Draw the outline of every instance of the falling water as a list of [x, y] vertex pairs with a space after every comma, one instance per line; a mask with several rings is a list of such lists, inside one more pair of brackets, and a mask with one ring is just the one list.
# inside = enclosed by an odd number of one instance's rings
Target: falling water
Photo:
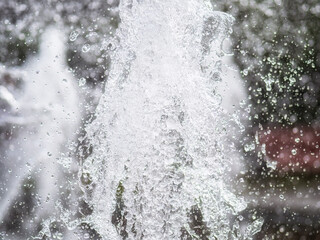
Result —
[[225, 140], [228, 133], [228, 122], [220, 105], [221, 97], [216, 91], [216, 86], [220, 79], [221, 72], [222, 42], [228, 36], [233, 19], [229, 15], [213, 11], [208, 3], [200, 0], [165, 0], [159, 1], [143, 0], [121, 1], [120, 8], [121, 24], [114, 40], [109, 42], [106, 47], [114, 50], [112, 57], [112, 65], [105, 89], [97, 108], [95, 120], [87, 126], [87, 137], [93, 150], [91, 155], [83, 161], [80, 176], [83, 181], [86, 200], [93, 210], [86, 220], [99, 232], [103, 239], [196, 239], [239, 239], [241, 234], [244, 239], [250, 239], [262, 223], [257, 221], [242, 232], [238, 223], [230, 224], [230, 216], [235, 215], [246, 207], [245, 201], [230, 192], [226, 179], [232, 151], [226, 144]]
[[24, 228], [30, 231], [42, 217], [51, 214], [58, 196], [57, 185], [63, 177], [60, 166], [56, 161], [66, 150], [66, 143], [72, 140], [79, 125], [80, 111], [78, 105], [79, 100], [74, 78], [71, 73], [67, 71], [65, 60], [65, 45], [63, 33], [55, 28], [48, 28], [43, 34], [40, 53], [21, 67], [13, 69], [4, 68], [4, 72], [21, 83], [23, 91], [14, 90], [12, 95], [8, 92], [7, 102], [11, 104], [1, 121], [0, 126], [5, 127], [11, 126], [11, 135], [3, 144], [3, 153], [0, 158], [1, 162], [0, 222], [5, 221], [19, 195], [23, 195], [21, 186], [25, 180], [36, 181], [37, 191], [37, 203], [38, 207], [33, 214], [38, 217], [32, 220], [32, 224], [24, 223]]

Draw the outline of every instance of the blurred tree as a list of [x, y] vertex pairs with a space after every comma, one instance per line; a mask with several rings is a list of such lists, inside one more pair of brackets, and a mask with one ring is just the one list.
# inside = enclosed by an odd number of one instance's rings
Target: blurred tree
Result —
[[[319, 184], [319, 176], [306, 171], [301, 166], [301, 171], [294, 173], [290, 172], [282, 173], [276, 172], [266, 157], [267, 146], [262, 146], [256, 134], [262, 129], [266, 129], [270, 126], [279, 127], [269, 134], [271, 139], [282, 129], [282, 138], [288, 138], [295, 127], [301, 127], [302, 132], [310, 126], [315, 130], [319, 129], [320, 121], [320, 2], [316, 0], [233, 0], [225, 2], [214, 1], [215, 8], [229, 13], [236, 18], [232, 40], [236, 63], [239, 67], [247, 89], [251, 123], [247, 127], [246, 135], [242, 142], [247, 161], [248, 169], [246, 176], [249, 181], [246, 194], [252, 196], [256, 195], [257, 203], [253, 204], [251, 210], [265, 217], [265, 223], [261, 232], [257, 235], [255, 239], [318, 239], [320, 235], [318, 221], [320, 214], [316, 209], [319, 196], [319, 192], [315, 190]], [[273, 142], [278, 148], [289, 148], [290, 153], [296, 140], [286, 139], [286, 144], [276, 140], [282, 139], [280, 135], [269, 142]], [[244, 215], [249, 219], [253, 216], [248, 210]], [[310, 144], [316, 145], [314, 140], [309, 140]], [[304, 196], [304, 202], [299, 196]], [[302, 154], [293, 159], [304, 156]], [[303, 205], [306, 200], [308, 204]]]
[[236, 62], [242, 71], [242, 75], [246, 82], [251, 108], [251, 121], [254, 127], [260, 124], [278, 124], [291, 125], [295, 124], [318, 125], [320, 118], [320, 34], [320, 3], [316, 0], [254, 0], [232, 0], [225, 3], [216, 3], [218, 8], [231, 14], [236, 18], [233, 35], [233, 45]]

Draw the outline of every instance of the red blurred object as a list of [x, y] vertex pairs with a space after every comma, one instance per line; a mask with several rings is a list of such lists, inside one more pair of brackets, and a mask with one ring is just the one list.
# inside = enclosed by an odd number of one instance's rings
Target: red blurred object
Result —
[[260, 146], [263, 151], [267, 161], [276, 161], [277, 165], [277, 170], [288, 172], [288, 171], [299, 172], [320, 172], [320, 128], [316, 129], [312, 127], [302, 126], [297, 127], [287, 128], [273, 127], [269, 127], [265, 130], [258, 131], [258, 138]]

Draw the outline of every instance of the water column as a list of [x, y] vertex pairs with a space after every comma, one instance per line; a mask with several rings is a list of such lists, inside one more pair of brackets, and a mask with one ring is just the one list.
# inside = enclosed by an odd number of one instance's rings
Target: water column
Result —
[[[231, 161], [229, 154], [232, 150], [225, 148], [225, 139], [228, 134], [228, 122], [220, 105], [221, 97], [215, 92], [215, 86], [220, 80], [222, 51], [221, 46], [230, 31], [232, 16], [213, 11], [206, 2], [198, 0], [128, 1], [120, 2], [121, 24], [114, 39], [108, 43], [108, 47], [115, 49], [112, 55], [112, 65], [103, 95], [97, 108], [95, 120], [87, 126], [87, 137], [92, 147], [92, 153], [82, 164], [80, 177], [89, 179], [91, 187], [86, 193], [86, 200], [94, 211], [87, 219], [104, 239], [171, 239], [192, 239], [196, 237], [203, 239], [236, 239], [240, 233], [237, 225], [230, 225], [230, 215], [235, 215], [246, 207], [246, 203], [229, 191], [225, 180], [227, 170]], [[202, 229], [199, 233], [194, 226], [201, 216]], [[250, 234], [260, 226], [247, 230], [245, 239], [250, 239]]]

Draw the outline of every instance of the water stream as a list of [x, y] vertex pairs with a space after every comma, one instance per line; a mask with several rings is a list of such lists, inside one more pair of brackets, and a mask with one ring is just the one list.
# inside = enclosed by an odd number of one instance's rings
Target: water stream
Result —
[[[104, 34], [105, 39], [92, 47], [87, 41], [102, 33], [90, 27], [89, 34], [84, 38], [82, 47], [74, 48], [70, 47], [82, 32], [78, 29], [71, 31], [68, 47], [58, 15], [52, 14], [60, 29], [48, 26], [43, 30], [39, 52], [35, 52], [19, 67], [2, 67], [0, 74], [3, 79], [10, 78], [0, 84], [0, 102], [3, 112], [0, 122], [1, 137], [5, 140], [0, 147], [3, 151], [0, 163], [0, 239], [39, 239], [168, 240], [217, 239], [222, 240], [241, 239], [250, 240], [260, 230], [263, 220], [250, 218], [246, 224], [241, 215], [247, 204], [244, 198], [236, 195], [237, 189], [233, 186], [234, 176], [241, 167], [241, 154], [237, 151], [235, 141], [239, 140], [242, 127], [233, 105], [238, 105], [242, 87], [236, 72], [227, 67], [232, 59], [225, 49], [226, 41], [229, 37], [234, 19], [230, 15], [213, 10], [210, 1], [196, 0], [123, 0], [112, 12], [119, 11], [121, 22], [113, 38]], [[76, 78], [84, 64], [77, 66], [77, 71], [69, 71], [67, 64], [81, 56], [89, 59], [97, 52], [102, 63], [101, 52], [111, 54], [111, 66], [99, 67], [108, 70], [105, 86], [92, 120], [85, 124], [85, 112], [95, 108], [95, 103], [89, 103], [89, 98], [100, 99], [94, 90], [95, 77]], [[66, 47], [72, 49], [74, 56], [69, 58]], [[113, 1], [108, 1], [108, 5], [118, 5]], [[93, 1], [91, 8], [97, 7]]]
[[[68, 141], [74, 140], [75, 134], [79, 127], [80, 119], [79, 99], [75, 79], [67, 69], [65, 58], [65, 38], [62, 32], [56, 28], [48, 28], [43, 34], [39, 54], [20, 67], [12, 68], [2, 68], [3, 72], [12, 78], [7, 91], [7, 99], [6, 115], [2, 115], [0, 126], [5, 129], [10, 129], [7, 139], [2, 142], [0, 189], [0, 222], [6, 222], [10, 217], [10, 211], [15, 204], [20, 201], [20, 207], [26, 216], [31, 215], [34, 219], [25, 219], [24, 228], [31, 231], [42, 218], [51, 214], [60, 193], [57, 188], [61, 183], [61, 179], [64, 179], [62, 166], [57, 161], [66, 150]], [[17, 200], [25, 195], [29, 185], [31, 189], [36, 188], [35, 200], [37, 207], [27, 206], [28, 211], [24, 210], [22, 206], [26, 204], [24, 200]], [[2, 102], [5, 96], [1, 94]], [[33, 208], [34, 214], [30, 213]], [[29, 221], [33, 223], [28, 225]]]
[[105, 45], [110, 49], [114, 49], [111, 59], [112, 65], [105, 89], [97, 108], [94, 121], [86, 127], [88, 141], [93, 150], [91, 155], [82, 162], [80, 178], [85, 178], [91, 187], [85, 190], [85, 199], [94, 211], [86, 219], [104, 239], [250, 239], [259, 228], [261, 220], [241, 231], [237, 223], [231, 224], [230, 219], [246, 207], [245, 201], [231, 193], [227, 173], [231, 163], [234, 149], [227, 144], [229, 122], [221, 106], [221, 96], [215, 91], [221, 79], [221, 60], [223, 56], [222, 43], [229, 36], [233, 18], [226, 14], [213, 11], [209, 3], [197, 0], [186, 0], [182, 5], [180, 0], [148, 1], [127, 0], [119, 4], [121, 24], [114, 39]]

